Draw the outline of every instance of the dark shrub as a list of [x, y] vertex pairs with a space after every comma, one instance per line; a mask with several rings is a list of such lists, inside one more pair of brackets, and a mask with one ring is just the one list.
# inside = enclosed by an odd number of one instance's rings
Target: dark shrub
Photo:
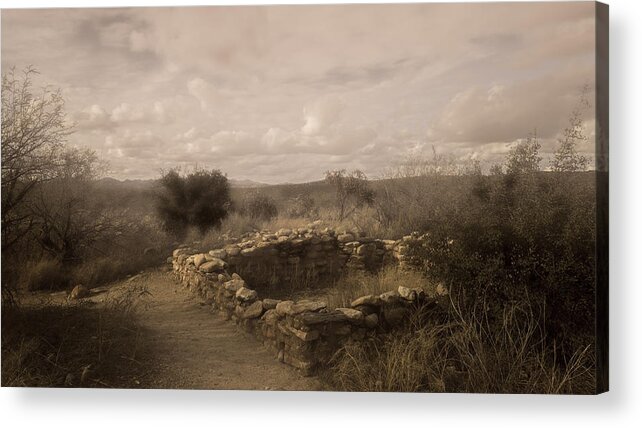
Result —
[[229, 183], [226, 176], [218, 170], [207, 171], [198, 170], [182, 176], [177, 170], [171, 170], [160, 178], [161, 190], [157, 195], [156, 209], [165, 230], [179, 238], [183, 238], [190, 226], [197, 227], [202, 234], [214, 227], [220, 227], [222, 220], [227, 216], [231, 204]]

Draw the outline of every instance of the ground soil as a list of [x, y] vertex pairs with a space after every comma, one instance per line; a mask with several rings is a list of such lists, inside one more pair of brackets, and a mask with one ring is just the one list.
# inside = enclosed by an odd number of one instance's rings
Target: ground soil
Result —
[[146, 349], [145, 357], [153, 367], [141, 386], [151, 388], [265, 390], [318, 390], [320, 386], [316, 378], [303, 377], [290, 367], [278, 362], [255, 338], [239, 330], [233, 322], [227, 321], [218, 313], [214, 312], [189, 291], [179, 286], [170, 272], [157, 270], [134, 277], [129, 283], [144, 283], [149, 294], [140, 297], [146, 302], [140, 309], [140, 322], [143, 331], [141, 349]]

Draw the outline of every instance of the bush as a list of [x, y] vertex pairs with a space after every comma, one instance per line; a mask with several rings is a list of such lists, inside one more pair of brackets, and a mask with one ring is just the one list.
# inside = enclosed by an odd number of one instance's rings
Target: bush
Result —
[[545, 346], [544, 334], [541, 328], [543, 312], [528, 301], [506, 305], [499, 326], [491, 326], [485, 314], [483, 302], [464, 308], [452, 301], [449, 309], [451, 320], [441, 323], [420, 324], [418, 316], [407, 328], [378, 336], [368, 341], [349, 343], [336, 354], [325, 376], [332, 388], [350, 391], [443, 392], [490, 393], [544, 393], [589, 394], [595, 392], [594, 361], [589, 347], [579, 349], [568, 359], [560, 360], [553, 347]]
[[252, 192], [246, 196], [242, 204], [241, 213], [254, 220], [270, 221], [278, 216], [278, 210], [276, 204], [273, 199], [258, 192]]
[[22, 274], [22, 282], [27, 290], [31, 291], [46, 290], [55, 290], [67, 288], [70, 279], [67, 272], [59, 261], [51, 259], [42, 259], [36, 262], [29, 263], [26, 265]]
[[207, 171], [198, 170], [182, 176], [175, 168], [164, 174], [160, 180], [161, 190], [157, 195], [156, 209], [165, 230], [180, 239], [184, 237], [190, 226], [196, 227], [203, 234], [213, 227], [220, 227], [222, 220], [227, 216], [231, 205], [230, 190], [227, 178], [218, 170]]
[[319, 210], [316, 206], [315, 202], [313, 198], [307, 195], [298, 195], [297, 197], [291, 198], [287, 201], [287, 216], [294, 218], [317, 218], [319, 215]]
[[578, 350], [592, 344], [594, 339], [595, 259], [595, 195], [594, 180], [591, 173], [538, 173], [534, 174], [512, 174], [490, 177], [479, 176], [471, 185], [468, 197], [458, 202], [456, 210], [446, 212], [429, 229], [431, 240], [429, 245], [413, 249], [419, 259], [430, 261], [425, 266], [427, 275], [435, 281], [444, 282], [454, 289], [465, 290], [468, 300], [487, 300], [496, 314], [493, 322], [501, 322], [501, 314], [507, 302], [520, 301], [528, 296], [546, 309], [546, 338], [549, 343], [555, 343], [559, 352], [568, 357]]

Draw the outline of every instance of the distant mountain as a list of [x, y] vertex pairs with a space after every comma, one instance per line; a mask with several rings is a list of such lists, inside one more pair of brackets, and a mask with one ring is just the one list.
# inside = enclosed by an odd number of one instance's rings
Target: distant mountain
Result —
[[229, 182], [231, 187], [242, 188], [254, 188], [270, 186], [269, 184], [254, 181], [246, 179], [242, 180], [228, 179]]
[[[143, 190], [153, 188], [157, 182], [157, 179], [133, 179], [120, 180], [110, 177], [106, 177], [97, 181], [101, 186], [114, 188], [123, 187]], [[238, 188], [256, 188], [269, 186], [269, 184], [254, 181], [246, 179], [244, 180], [228, 179], [231, 187]]]

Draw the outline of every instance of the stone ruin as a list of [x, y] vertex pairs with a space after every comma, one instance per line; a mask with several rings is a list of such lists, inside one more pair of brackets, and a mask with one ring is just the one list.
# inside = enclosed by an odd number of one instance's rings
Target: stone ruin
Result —
[[415, 234], [396, 241], [374, 239], [343, 231], [338, 233], [331, 229], [318, 230], [312, 227], [293, 230], [281, 229], [276, 233], [260, 232], [248, 238], [205, 253], [199, 253], [185, 246], [175, 250], [171, 259], [173, 270], [181, 284], [201, 296], [205, 302], [235, 322], [243, 330], [253, 335], [282, 362], [296, 368], [305, 375], [311, 375], [328, 362], [338, 349], [350, 341], [360, 341], [401, 325], [418, 311], [437, 307], [437, 300], [427, 297], [422, 289], [412, 289], [401, 286], [395, 291], [359, 297], [352, 302], [350, 307], [329, 309], [325, 302], [313, 300], [278, 300], [267, 298], [260, 299], [253, 282], [244, 280], [238, 272], [247, 272], [251, 278], [257, 278], [252, 273], [270, 271], [276, 280], [287, 280], [295, 271], [309, 271], [319, 278], [336, 275], [346, 269], [377, 270], [387, 264], [395, 264], [408, 269], [413, 263], [408, 254], [409, 246], [423, 243], [426, 238]]

